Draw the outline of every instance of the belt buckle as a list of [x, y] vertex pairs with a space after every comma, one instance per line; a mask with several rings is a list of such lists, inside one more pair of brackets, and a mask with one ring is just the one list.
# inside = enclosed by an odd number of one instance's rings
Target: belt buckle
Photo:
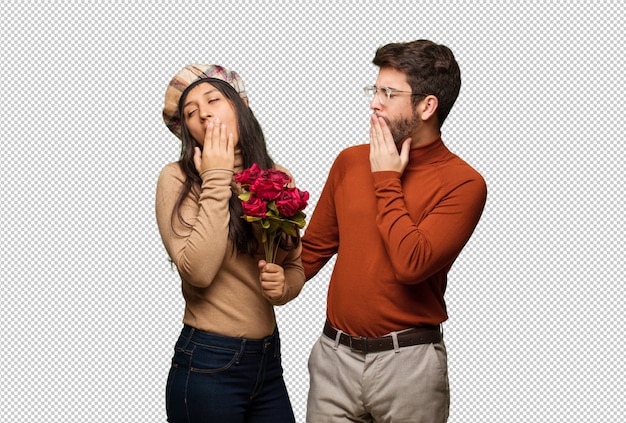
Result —
[[[367, 354], [367, 337], [359, 336], [349, 336], [349, 345], [350, 349], [352, 352], [356, 352], [364, 354]], [[360, 349], [354, 346], [353, 345], [353, 340], [357, 341], [361, 341], [362, 345]]]

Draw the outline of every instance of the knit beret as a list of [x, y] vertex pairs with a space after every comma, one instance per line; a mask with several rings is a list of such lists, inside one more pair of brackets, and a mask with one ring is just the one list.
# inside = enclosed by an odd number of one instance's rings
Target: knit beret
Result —
[[165, 102], [163, 110], [163, 118], [166, 125], [170, 131], [180, 139], [182, 139], [180, 117], [178, 111], [179, 100], [187, 87], [198, 80], [208, 78], [214, 78], [223, 80], [229, 83], [239, 94], [241, 98], [247, 98], [243, 81], [240, 75], [235, 72], [218, 65], [211, 65], [193, 64], [186, 66], [177, 73], [170, 82], [166, 90], [165, 97]]

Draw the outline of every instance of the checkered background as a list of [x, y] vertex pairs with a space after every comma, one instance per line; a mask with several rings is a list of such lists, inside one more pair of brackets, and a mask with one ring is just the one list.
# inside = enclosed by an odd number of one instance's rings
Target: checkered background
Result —
[[[624, 248], [624, 12], [618, 1], [504, 2], [478, 1], [456, 4], [444, 1], [204, 1], [3, 1], [0, 22], [1, 249], [0, 422], [165, 422], [165, 380], [183, 312], [179, 277], [170, 265], [158, 234], [154, 212], [155, 184], [162, 166], [178, 158], [179, 144], [160, 119], [165, 87], [175, 72], [188, 63], [218, 63], [237, 70], [245, 81], [252, 107], [263, 127], [274, 159], [292, 170], [298, 185], [313, 195], [308, 214], [313, 211], [332, 161], [343, 147], [368, 142], [368, 109], [361, 88], [375, 80], [377, 70], [371, 63], [375, 49], [385, 43], [426, 38], [451, 46], [461, 66], [463, 83], [459, 98], [442, 130], [445, 143], [484, 175], [490, 194], [479, 226], [450, 273], [447, 297], [450, 319], [443, 325], [450, 358], [451, 422], [622, 422], [624, 417]], [[283, 340], [285, 376], [298, 422], [303, 422], [308, 384], [307, 357], [322, 328], [330, 264], [289, 304], [277, 310]]]

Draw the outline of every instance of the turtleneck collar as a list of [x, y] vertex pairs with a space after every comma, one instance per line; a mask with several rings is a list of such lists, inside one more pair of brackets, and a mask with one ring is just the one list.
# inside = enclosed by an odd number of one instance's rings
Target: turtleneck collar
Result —
[[418, 165], [431, 164], [444, 160], [450, 153], [450, 152], [445, 145], [444, 146], [440, 133], [436, 138], [429, 142], [415, 147], [412, 147], [409, 153], [409, 167], [412, 164]]
[[240, 172], [243, 171], [243, 160], [241, 150], [239, 146], [240, 145], [236, 145], [234, 153], [235, 153], [234, 170], [235, 174]]

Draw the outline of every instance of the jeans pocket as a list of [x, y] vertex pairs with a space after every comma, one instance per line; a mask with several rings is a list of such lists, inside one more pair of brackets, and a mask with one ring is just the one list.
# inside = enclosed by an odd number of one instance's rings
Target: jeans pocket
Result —
[[217, 373], [226, 371], [236, 362], [239, 357], [239, 350], [235, 350], [226, 348], [215, 347], [200, 345], [196, 345], [193, 349], [190, 364], [190, 371], [201, 373]]

